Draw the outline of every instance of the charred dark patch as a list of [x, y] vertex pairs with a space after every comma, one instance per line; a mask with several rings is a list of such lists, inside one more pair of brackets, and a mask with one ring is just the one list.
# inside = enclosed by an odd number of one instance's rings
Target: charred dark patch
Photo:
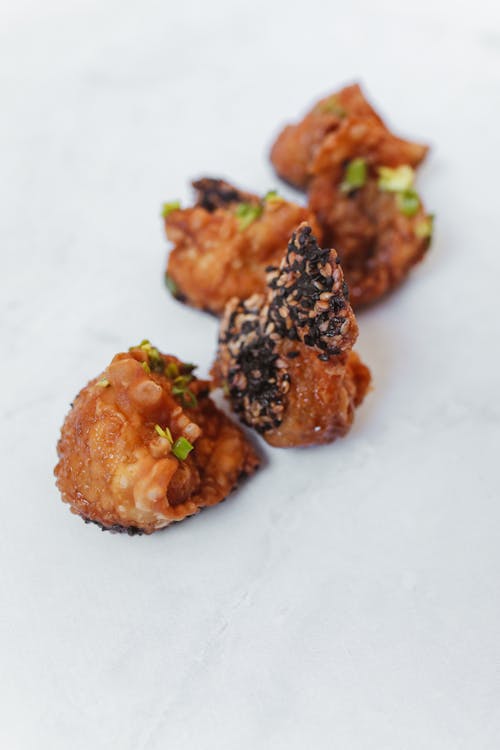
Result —
[[91, 523], [98, 526], [102, 531], [108, 531], [111, 533], [122, 533], [130, 535], [129, 536], [141, 535], [145, 532], [143, 530], [137, 527], [131, 526], [124, 526], [116, 524], [110, 526], [106, 526], [100, 522], [89, 518], [81, 515], [81, 517], [87, 525]]
[[320, 351], [322, 360], [327, 360], [329, 356], [337, 355], [351, 343], [351, 324], [352, 314], [348, 303], [343, 275], [334, 251], [320, 248], [310, 226], [304, 223], [292, 236], [284, 260], [279, 268], [269, 268], [268, 273], [268, 285], [273, 292], [273, 297], [269, 307], [269, 317], [281, 337], [291, 339], [300, 339], [308, 346], [313, 347]]
[[218, 208], [224, 208], [233, 203], [240, 203], [248, 200], [248, 194], [244, 193], [222, 179], [205, 177], [192, 183], [197, 193], [197, 199], [196, 204], [210, 212], [214, 211]]

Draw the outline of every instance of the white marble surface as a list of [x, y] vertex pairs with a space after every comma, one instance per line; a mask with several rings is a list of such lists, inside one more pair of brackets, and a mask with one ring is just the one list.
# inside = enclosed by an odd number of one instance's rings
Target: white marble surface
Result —
[[[296, 9], [291, 2], [213, 3], [99, 0], [89, 2], [5, 0], [0, 4], [0, 217], [2, 342], [0, 446], [3, 464], [0, 560], [0, 746], [12, 750], [234, 750], [275, 749], [404, 750], [497, 750], [500, 739], [500, 665], [499, 300], [499, 218], [500, 22], [497, 2], [309, 2]], [[268, 465], [228, 502], [162, 534], [135, 539], [105, 534], [78, 521], [60, 502], [52, 479], [57, 432], [74, 393], [119, 350], [144, 337], [208, 369], [214, 349], [216, 321], [170, 301], [161, 284], [166, 251], [158, 210], [162, 200], [188, 197], [188, 179], [204, 173], [222, 174], [261, 192], [277, 185], [265, 155], [281, 121], [298, 113], [312, 97], [359, 77], [399, 132], [430, 140], [435, 147], [418, 184], [437, 217], [436, 242], [428, 258], [399, 293], [361, 317], [360, 351], [373, 370], [375, 385], [349, 437], [332, 446], [308, 451], [265, 451]]]

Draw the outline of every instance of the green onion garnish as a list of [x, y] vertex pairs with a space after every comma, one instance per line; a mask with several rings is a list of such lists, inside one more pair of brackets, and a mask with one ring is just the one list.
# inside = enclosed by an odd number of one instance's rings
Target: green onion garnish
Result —
[[172, 394], [177, 395], [184, 393], [188, 390], [188, 385], [193, 379], [191, 375], [182, 375], [175, 378], [174, 383], [172, 387]]
[[403, 165], [395, 168], [385, 167], [378, 167], [378, 186], [380, 190], [392, 192], [398, 192], [410, 190], [413, 187], [415, 176], [414, 170], [408, 165]]
[[179, 376], [179, 368], [176, 362], [169, 362], [166, 367], [165, 373], [169, 379], [174, 379]]
[[263, 200], [266, 202], [283, 202], [285, 199], [281, 196], [280, 196], [276, 190], [269, 190], [264, 196]]
[[[193, 381], [193, 377], [190, 373], [196, 366], [189, 363], [181, 363], [179, 367], [175, 362], [170, 362], [167, 366], [165, 372], [168, 378], [173, 381], [172, 388], [172, 395], [180, 397], [182, 405], [188, 408], [193, 408], [197, 406], [197, 400], [195, 395], [189, 388], [189, 384]], [[181, 375], [180, 371], [186, 373]]]
[[[165, 363], [158, 349], [151, 344], [148, 339], [143, 339], [140, 344], [129, 348], [129, 352], [135, 349], [140, 349], [146, 353], [148, 357], [148, 361], [147, 364], [151, 371], [162, 373], [164, 373]], [[142, 363], [143, 368], [146, 369], [143, 365], [147, 363]]]
[[427, 216], [423, 219], [417, 222], [415, 228], [415, 233], [418, 238], [422, 239], [426, 239], [432, 237], [433, 231], [433, 227], [434, 217], [432, 214]]
[[344, 107], [340, 104], [338, 99], [336, 95], [332, 95], [322, 102], [319, 103], [316, 108], [316, 112], [323, 114], [333, 114], [340, 118], [346, 117], [347, 112]]
[[168, 440], [171, 445], [174, 443], [173, 438], [170, 430], [168, 427], [164, 428], [157, 424], [155, 424], [155, 430], [158, 434], [159, 436]]
[[366, 161], [362, 158], [356, 158], [348, 163], [345, 172], [344, 179], [340, 186], [340, 190], [345, 193], [349, 193], [354, 190], [363, 187], [367, 178], [367, 166]]
[[240, 232], [244, 230], [262, 215], [263, 208], [260, 204], [240, 203], [237, 207], [235, 213], [238, 220], [239, 228]]
[[168, 273], [165, 273], [164, 279], [165, 283], [166, 286], [168, 290], [174, 297], [177, 296], [179, 291], [177, 283], [174, 280]]
[[418, 212], [420, 205], [420, 200], [417, 192], [413, 189], [407, 189], [396, 194], [396, 200], [397, 206], [401, 213], [408, 217], [412, 217]]
[[167, 217], [173, 212], [180, 209], [181, 205], [179, 201], [174, 201], [170, 202], [162, 204], [162, 213], [163, 219]]
[[96, 383], [97, 386], [104, 388], [110, 386], [110, 382], [108, 379], [104, 378], [103, 378]]
[[186, 389], [181, 395], [181, 401], [183, 406], [187, 408], [195, 408], [199, 404], [195, 395], [190, 389]]
[[396, 193], [396, 203], [398, 208], [402, 214], [408, 217], [414, 216], [418, 211], [420, 207], [420, 200], [418, 194], [413, 187], [415, 176], [414, 170], [408, 165], [402, 165], [396, 168], [384, 167], [378, 167], [378, 186], [380, 190], [390, 192]]
[[172, 450], [173, 454], [180, 460], [185, 460], [193, 448], [193, 446], [185, 437], [180, 437], [173, 443]]

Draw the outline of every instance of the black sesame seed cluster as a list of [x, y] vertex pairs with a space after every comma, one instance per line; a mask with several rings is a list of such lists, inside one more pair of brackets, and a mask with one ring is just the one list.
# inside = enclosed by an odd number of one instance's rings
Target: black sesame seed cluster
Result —
[[286, 370], [286, 363], [276, 351], [276, 344], [279, 339], [278, 333], [266, 332], [263, 327], [263, 312], [264, 296], [255, 295], [247, 300], [235, 303], [226, 318], [219, 342], [220, 350], [226, 349], [229, 361], [226, 377], [227, 386], [234, 411], [239, 415], [243, 422], [262, 433], [279, 426], [283, 418], [284, 408], [284, 398], [289, 389], [289, 376]]
[[300, 348], [281, 358], [278, 348], [279, 342], [287, 339], [316, 349], [320, 360], [325, 361], [350, 349], [357, 335], [357, 325], [349, 303], [347, 290], [335, 251], [320, 248], [309, 224], [303, 223], [293, 234], [280, 267], [268, 269], [268, 297], [258, 294], [244, 301], [235, 301], [229, 304], [221, 328], [219, 343], [219, 362], [223, 363], [224, 375], [233, 409], [243, 421], [261, 433], [278, 427], [283, 420], [286, 403], [286, 395], [290, 389], [289, 360], [300, 356]]
[[357, 335], [357, 326], [348, 299], [348, 290], [334, 250], [320, 248], [309, 225], [303, 223], [292, 236], [284, 259], [279, 268], [272, 267], [268, 269], [267, 283], [273, 294], [269, 307], [269, 319], [274, 325], [274, 329], [282, 337], [293, 340], [297, 339], [320, 351], [319, 359], [325, 361], [351, 347]]

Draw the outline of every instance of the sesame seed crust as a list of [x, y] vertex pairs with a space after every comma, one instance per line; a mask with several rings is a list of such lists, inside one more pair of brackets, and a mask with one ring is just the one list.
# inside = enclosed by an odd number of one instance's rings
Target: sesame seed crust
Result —
[[[293, 445], [328, 442], [347, 431], [352, 421], [355, 406], [360, 403], [368, 387], [370, 371], [362, 365], [367, 376], [358, 390], [354, 383], [352, 362], [359, 360], [351, 351], [359, 331], [348, 298], [348, 293], [335, 250], [321, 249], [308, 224], [304, 221], [293, 234], [280, 266], [267, 268], [267, 294], [257, 294], [243, 301], [234, 298], [227, 305], [220, 329], [218, 355], [213, 370], [215, 382], [223, 386], [234, 410], [243, 422], [257, 430], [273, 445]], [[307, 406], [308, 393], [316, 393], [314, 410]], [[301, 434], [299, 421], [311, 422]], [[323, 412], [314, 423], [316, 411]], [[290, 427], [293, 423], [294, 436], [290, 436]]]
[[289, 376], [286, 370], [286, 364], [279, 356], [276, 345], [279, 336], [266, 333], [266, 306], [263, 311], [264, 295], [254, 295], [246, 301], [233, 300], [228, 304], [221, 328], [221, 335], [219, 341], [219, 352], [224, 358], [226, 366], [225, 380], [233, 408], [244, 423], [263, 433], [278, 426], [282, 421], [285, 404], [285, 395], [289, 388]]
[[280, 268], [268, 268], [268, 285], [272, 292], [272, 300], [269, 306], [269, 319], [280, 336], [293, 340], [297, 339], [319, 351], [320, 357], [324, 361], [352, 347], [358, 332], [356, 321], [349, 303], [348, 290], [335, 250], [320, 248], [310, 226], [304, 222], [293, 234]]

